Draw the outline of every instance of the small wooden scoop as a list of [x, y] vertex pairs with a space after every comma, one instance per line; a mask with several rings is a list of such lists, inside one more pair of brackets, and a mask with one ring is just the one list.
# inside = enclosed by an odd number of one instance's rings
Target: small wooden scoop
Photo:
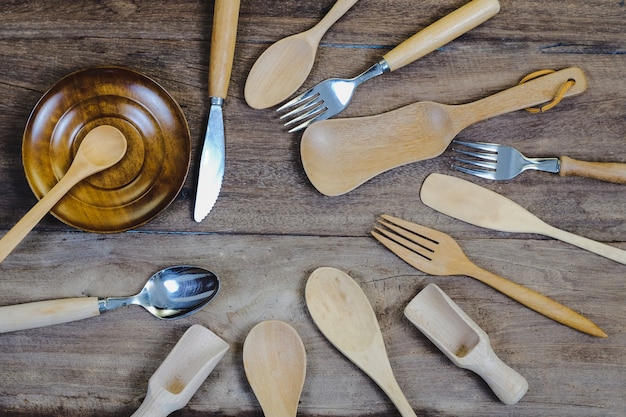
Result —
[[209, 330], [199, 325], [192, 325], [184, 334], [164, 361], [150, 378], [146, 397], [142, 404], [131, 417], [164, 417], [184, 407], [219, 362], [229, 348], [227, 343]]
[[274, 320], [260, 322], [254, 327], [247, 336], [243, 346], [243, 359], [245, 374], [257, 398], [266, 417], [295, 417], [306, 374], [306, 352], [302, 341], [296, 330], [285, 322]]
[[527, 392], [528, 386], [526, 379], [499, 359], [491, 347], [488, 335], [453, 301], [437, 285], [430, 283], [405, 308], [405, 316], [457, 366], [474, 372], [483, 378], [502, 402], [509, 405], [517, 403]]
[[54, 206], [69, 192], [72, 187], [87, 177], [104, 170], [118, 163], [126, 153], [127, 143], [125, 136], [116, 128], [108, 125], [102, 125], [95, 128], [88, 133], [80, 144], [73, 161], [68, 170], [55, 186], [44, 196], [39, 201], [0, 241], [0, 262], [2, 262], [25, 237]]
[[365, 294], [354, 280], [342, 271], [328, 267], [322, 267], [314, 271], [308, 279], [305, 290], [306, 303], [314, 322], [328, 340], [343, 354], [368, 375], [387, 395], [398, 409], [403, 417], [416, 417], [415, 413], [405, 397], [395, 378], [389, 361], [377, 318]]
[[513, 111], [535, 106], [553, 99], [561, 87], [569, 80], [574, 80], [575, 84], [565, 93], [565, 97], [580, 94], [586, 90], [587, 83], [584, 73], [578, 68], [568, 68], [535, 79], [474, 102], [460, 105], [447, 105], [431, 102], [419, 102], [376, 116], [326, 120], [314, 123], [304, 131], [301, 143], [301, 159], [309, 180], [323, 195], [334, 196], [346, 193], [379, 174], [402, 165], [435, 157], [441, 154], [460, 131], [477, 122]]

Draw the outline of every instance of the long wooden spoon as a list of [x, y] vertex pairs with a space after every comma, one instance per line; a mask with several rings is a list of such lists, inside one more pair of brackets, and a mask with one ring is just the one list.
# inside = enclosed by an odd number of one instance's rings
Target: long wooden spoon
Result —
[[483, 378], [501, 401], [508, 405], [515, 404], [524, 396], [528, 389], [528, 383], [525, 378], [502, 361], [493, 350], [487, 333], [479, 326], [446, 294], [436, 284], [430, 283], [405, 307], [404, 315], [457, 366], [474, 372]]
[[266, 417], [295, 417], [306, 374], [306, 352], [302, 341], [296, 330], [287, 323], [276, 320], [268, 320], [257, 324], [249, 333], [245, 340], [243, 347], [243, 361], [245, 374], [257, 398]]
[[197, 324], [191, 326], [184, 334], [149, 380], [147, 394], [142, 404], [130, 417], [164, 417], [185, 406], [220, 361], [229, 348], [227, 343], [208, 329]]
[[73, 161], [68, 170], [55, 186], [33, 206], [29, 212], [10, 230], [6, 234], [0, 241], [0, 262], [2, 262], [47, 213], [62, 199], [71, 188], [84, 179], [96, 173], [104, 170], [114, 165], [122, 159], [127, 149], [127, 142], [125, 137], [117, 128], [107, 125], [102, 125], [95, 128], [88, 133], [80, 144]]
[[261, 109], [273, 106], [285, 100], [299, 88], [306, 79], [310, 72], [313, 65], [320, 40], [330, 27], [352, 7], [359, 0], [338, 0], [322, 20], [313, 27], [308, 30], [285, 38], [271, 45], [257, 60], [253, 66], [247, 78], [244, 90], [245, 101], [253, 108]]
[[577, 95], [585, 91], [587, 84], [584, 73], [578, 68], [573, 67], [552, 73], [508, 89], [474, 102], [460, 105], [447, 105], [431, 102], [418, 102], [393, 111], [374, 116], [326, 120], [315, 123], [305, 130], [301, 143], [301, 156], [303, 165], [310, 182], [324, 195], [335, 196], [348, 192], [380, 173], [405, 164], [435, 157], [441, 154], [460, 131], [477, 122], [509, 112], [534, 106], [552, 100], [563, 85], [570, 79], [575, 81], [575, 85], [566, 92], [565, 96]]
[[440, 212], [474, 225], [504, 232], [531, 233], [545, 235], [566, 242], [620, 263], [626, 264], [626, 251], [554, 227], [541, 220], [516, 203], [497, 193], [475, 184], [459, 178], [436, 173], [428, 176], [422, 185], [420, 196], [424, 204]]
[[308, 279], [305, 290], [305, 296], [308, 309], [315, 323], [327, 339], [343, 354], [368, 375], [388, 396], [404, 417], [415, 417], [415, 413], [405, 397], [394, 376], [387, 354], [377, 318], [365, 294], [354, 280], [344, 272], [330, 267], [323, 267], [315, 270]]

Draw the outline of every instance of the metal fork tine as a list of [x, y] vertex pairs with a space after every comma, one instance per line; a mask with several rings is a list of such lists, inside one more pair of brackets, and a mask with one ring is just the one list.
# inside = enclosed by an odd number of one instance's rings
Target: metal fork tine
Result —
[[291, 107], [298, 106], [312, 97], [318, 94], [314, 92], [314, 87], [297, 96], [291, 100], [287, 102], [281, 106], [275, 111], [281, 112]]
[[453, 157], [452, 159], [459, 162], [475, 166], [492, 170], [496, 170], [497, 166], [497, 163], [479, 160], [473, 160], [462, 158], [457, 157]]
[[482, 142], [467, 142], [458, 140], [454, 140], [453, 143], [460, 144], [460, 145], [476, 149], [497, 153], [498, 149], [499, 146], [497, 144]]
[[496, 175], [495, 171], [491, 171], [477, 170], [464, 167], [456, 165], [452, 165], [452, 169], [453, 168], [458, 171], [468, 174], [487, 179], [495, 180]]
[[320, 105], [318, 108], [313, 109], [306, 113], [301, 115], [286, 123], [285, 122], [285, 126], [289, 126], [293, 124], [301, 121], [306, 120], [305, 122], [289, 130], [289, 132], [292, 132], [303, 129], [312, 123], [318, 120], [322, 120], [323, 116], [326, 111], [326, 108]]
[[454, 151], [461, 154], [481, 159], [492, 161], [497, 161], [497, 159], [498, 155], [496, 153], [492, 153], [474, 152], [461, 149], [453, 148], [453, 152]]
[[301, 106], [292, 109], [288, 112], [280, 116], [280, 119], [290, 118], [296, 116], [296, 115], [315, 107], [317, 107], [323, 104], [323, 100], [319, 100], [319, 96], [315, 95], [317, 96], [312, 97], [308, 100], [303, 101]]

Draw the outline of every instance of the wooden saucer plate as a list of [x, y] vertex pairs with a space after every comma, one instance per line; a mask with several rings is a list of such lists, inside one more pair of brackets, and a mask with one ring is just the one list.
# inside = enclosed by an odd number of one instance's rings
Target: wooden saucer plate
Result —
[[175, 199], [183, 185], [189, 169], [191, 156], [190, 131], [182, 110], [176, 102], [159, 84], [138, 72], [118, 67], [96, 67], [78, 71], [63, 78], [44, 94], [30, 115], [23, 138], [22, 157], [27, 180], [33, 192], [39, 199], [49, 191], [67, 171], [82, 140], [91, 129], [103, 124], [115, 126], [126, 136], [128, 143], [127, 153], [118, 164], [79, 183], [50, 211], [56, 218], [73, 227], [87, 231], [101, 233], [121, 232], [145, 224], [168, 206]]

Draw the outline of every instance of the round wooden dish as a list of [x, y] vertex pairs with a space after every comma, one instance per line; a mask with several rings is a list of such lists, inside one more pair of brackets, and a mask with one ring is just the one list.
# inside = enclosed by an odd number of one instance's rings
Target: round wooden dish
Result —
[[71, 74], [59, 81], [40, 99], [30, 116], [24, 134], [22, 151], [24, 168], [29, 185], [37, 198], [41, 198], [55, 185], [68, 169], [83, 138], [94, 127], [105, 124], [114, 126], [124, 133], [128, 142], [127, 153], [118, 164], [79, 183], [67, 194], [50, 213], [68, 225], [91, 232], [104, 233], [120, 232], [137, 227], [147, 222], [168, 206], [178, 194], [186, 178], [190, 163], [190, 133], [184, 114], [173, 98], [157, 83], [141, 74], [127, 69], [115, 67], [98, 67], [85, 69]]

